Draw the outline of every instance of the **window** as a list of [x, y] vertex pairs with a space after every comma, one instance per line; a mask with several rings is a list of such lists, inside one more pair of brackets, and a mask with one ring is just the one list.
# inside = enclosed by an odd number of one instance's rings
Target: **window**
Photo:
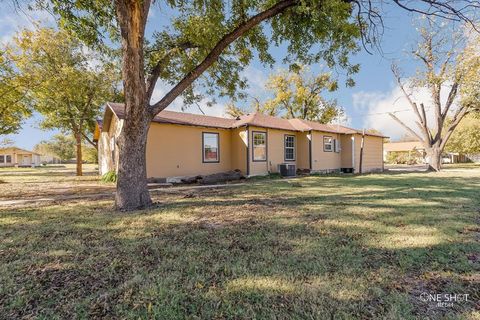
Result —
[[291, 135], [285, 135], [285, 144], [284, 142], [285, 150], [285, 161], [294, 161], [295, 159], [295, 136]]
[[324, 136], [324, 152], [332, 152], [333, 150], [333, 138], [328, 136]]
[[4, 163], [5, 161], [5, 156], [4, 155], [0, 155], [0, 163]]
[[203, 143], [203, 152], [202, 154], [203, 158], [203, 162], [219, 162], [219, 134], [217, 133], [210, 133], [204, 132], [202, 137]]
[[12, 162], [11, 159], [11, 155], [6, 155], [6, 163], [11, 163]]
[[267, 154], [266, 149], [266, 133], [264, 132], [257, 132], [253, 131], [252, 133], [253, 145], [253, 161], [266, 161]]

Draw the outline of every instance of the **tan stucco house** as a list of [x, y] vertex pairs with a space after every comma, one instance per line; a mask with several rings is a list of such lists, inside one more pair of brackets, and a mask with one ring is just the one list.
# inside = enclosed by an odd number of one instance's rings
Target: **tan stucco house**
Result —
[[36, 153], [37, 152], [30, 151], [16, 147], [9, 147], [0, 149], [0, 167], [25, 167], [40, 166], [40, 154]]
[[[308, 169], [312, 172], [360, 172], [360, 155], [362, 147], [362, 133], [357, 130], [338, 125], [327, 125], [299, 119], [285, 119], [254, 113], [231, 119], [163, 110], [152, 121], [148, 134], [146, 153], [147, 176], [174, 181], [186, 176], [210, 174], [238, 169], [248, 176], [262, 175], [278, 172], [279, 164], [287, 163], [295, 164], [297, 169]], [[118, 149], [116, 142], [121, 130], [124, 119], [124, 105], [116, 103], [107, 103], [102, 121], [98, 122], [94, 135], [99, 147], [99, 165], [100, 175], [115, 169], [118, 162]], [[362, 172], [383, 171], [383, 137], [375, 134], [365, 134], [363, 143]]]

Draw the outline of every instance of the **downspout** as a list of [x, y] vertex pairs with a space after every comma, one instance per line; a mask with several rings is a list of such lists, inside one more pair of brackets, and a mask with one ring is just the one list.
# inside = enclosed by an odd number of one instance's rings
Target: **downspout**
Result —
[[359, 172], [361, 175], [363, 172], [363, 156], [364, 150], [365, 132], [365, 128], [364, 130], [363, 128], [362, 135], [361, 143], [360, 154]]
[[312, 140], [313, 136], [312, 134], [312, 130], [310, 130], [309, 133], [309, 169], [311, 172], [312, 168]]
[[385, 159], [384, 150], [384, 138], [382, 138], [382, 172], [384, 172]]
[[249, 129], [247, 124], [246, 126], [246, 172], [247, 178], [250, 174], [250, 170], [249, 155]]
[[353, 172], [355, 172], [355, 135], [352, 135], [351, 139], [352, 143], [352, 164]]
[[269, 154], [268, 149], [269, 144], [268, 143], [269, 130], [270, 129], [266, 128], [266, 142], [265, 140], [266, 148], [266, 164], [267, 168], [266, 169], [268, 174], [270, 174], [270, 167], [272, 166], [270, 166], [268, 154]]

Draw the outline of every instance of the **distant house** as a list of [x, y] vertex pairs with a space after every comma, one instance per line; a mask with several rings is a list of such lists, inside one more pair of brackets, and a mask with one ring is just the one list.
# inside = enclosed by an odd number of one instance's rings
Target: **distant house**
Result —
[[[403, 158], [414, 160], [418, 163], [428, 163], [428, 156], [426, 152], [422, 142], [418, 141], [406, 141], [404, 142], [393, 142], [385, 143], [383, 149], [384, 157], [384, 161], [387, 161], [392, 158], [391, 154], [402, 155], [406, 156]], [[472, 161], [467, 156], [459, 153], [445, 152], [442, 156], [442, 163], [463, 163]]]
[[[329, 125], [298, 119], [285, 119], [254, 113], [231, 119], [163, 110], [153, 120], [148, 133], [146, 151], [147, 177], [162, 178], [173, 181], [186, 176], [210, 174], [237, 169], [247, 176], [263, 175], [279, 171], [279, 165], [287, 163], [295, 165], [297, 169], [307, 169], [313, 172], [360, 172], [362, 133], [357, 130], [338, 125]], [[117, 139], [121, 131], [124, 119], [124, 104], [108, 103], [105, 110], [103, 121], [98, 123], [93, 136], [98, 142], [99, 170], [101, 174], [117, 169], [118, 155]], [[362, 172], [383, 171], [382, 149], [384, 136], [376, 134], [366, 134], [364, 138], [362, 162]]]
[[26, 167], [39, 166], [41, 162], [40, 161], [40, 154], [36, 153], [37, 152], [30, 151], [16, 147], [9, 147], [0, 149], [0, 167]]

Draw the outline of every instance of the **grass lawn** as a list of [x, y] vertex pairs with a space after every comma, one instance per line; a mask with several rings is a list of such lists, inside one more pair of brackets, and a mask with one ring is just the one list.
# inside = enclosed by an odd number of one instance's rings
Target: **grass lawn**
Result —
[[[470, 166], [466, 168], [447, 169], [441, 173], [407, 173], [354, 176], [319, 176], [288, 180], [258, 180], [249, 184], [221, 189], [160, 192], [153, 195], [158, 204], [155, 209], [126, 213], [112, 212], [113, 200], [72, 200], [17, 207], [0, 208], [0, 319], [28, 318], [53, 319], [59, 318], [224, 319], [350, 319], [355, 318], [418, 319], [480, 319], [480, 167]], [[0, 171], [0, 198], [14, 196], [9, 190], [17, 190], [17, 196], [22, 196], [22, 187], [32, 191], [43, 184], [53, 187], [59, 183], [102, 185], [89, 176], [80, 178], [51, 175], [36, 176], [37, 171], [16, 175]], [[437, 307], [435, 303], [422, 301], [423, 293], [469, 294], [467, 301], [460, 301], [449, 307]]]

